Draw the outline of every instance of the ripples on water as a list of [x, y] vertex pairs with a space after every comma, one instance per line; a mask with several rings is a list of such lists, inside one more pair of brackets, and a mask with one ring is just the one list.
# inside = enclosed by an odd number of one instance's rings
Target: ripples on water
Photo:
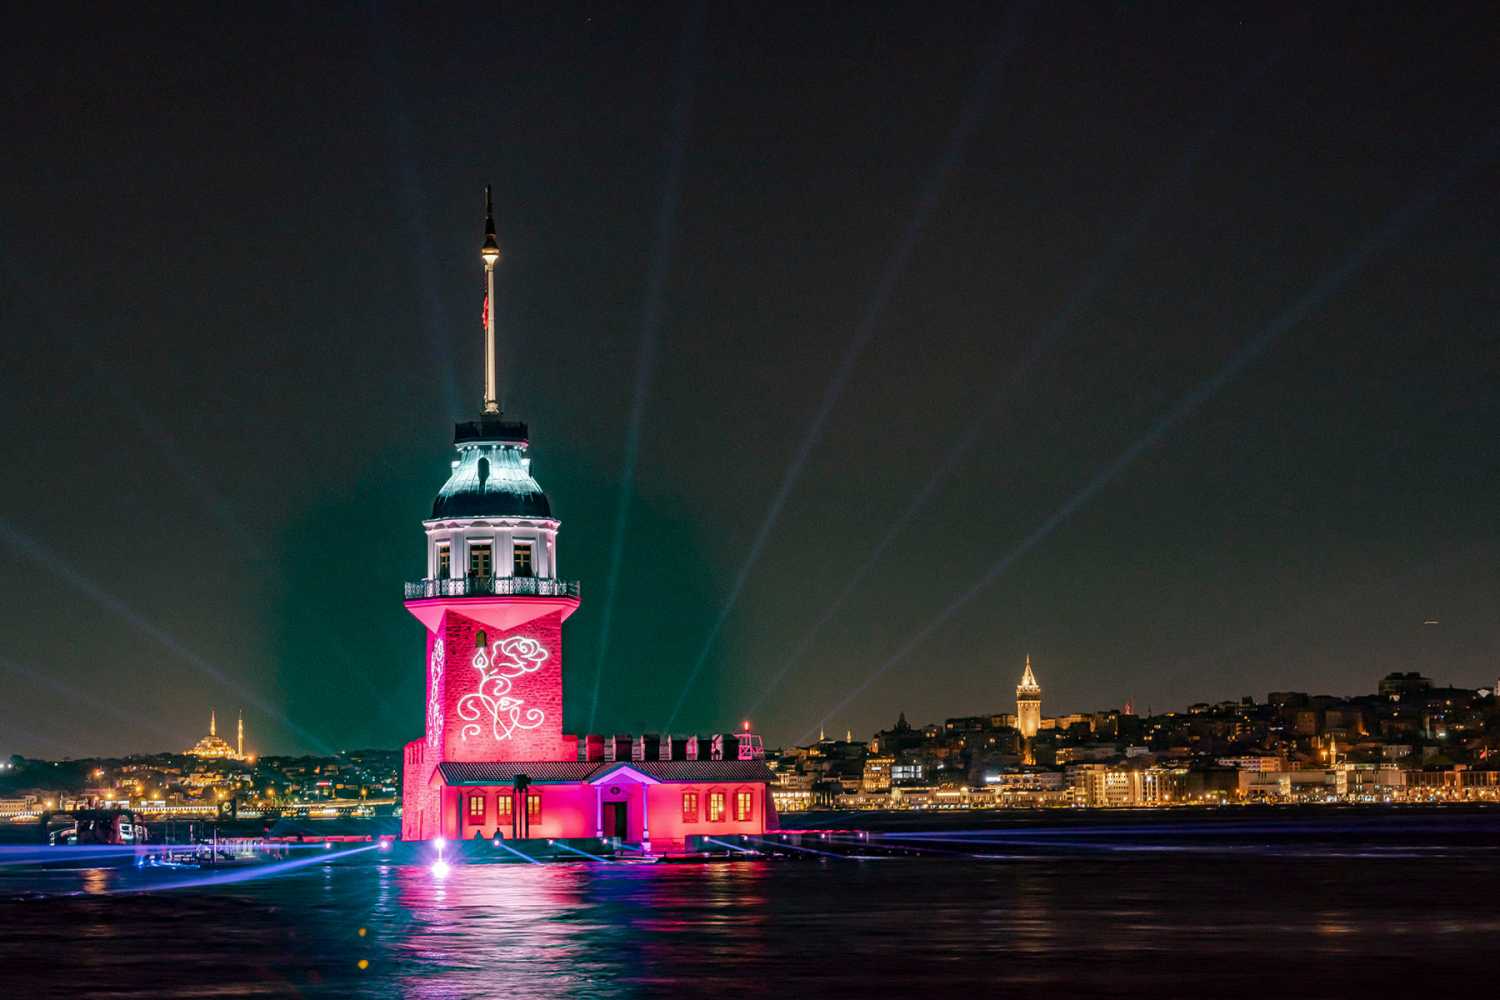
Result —
[[1424, 827], [1384, 819], [1254, 828], [1229, 834], [1188, 823], [1100, 835], [1097, 830], [981, 831], [974, 839], [1048, 844], [1019, 851], [941, 840], [943, 853], [908, 859], [658, 865], [454, 865], [446, 879], [372, 852], [221, 887], [137, 892], [147, 882], [193, 876], [102, 866], [0, 866], [0, 995], [7, 997], [616, 997], [657, 995], [1038, 996], [1351, 996], [1451, 987], [1472, 990], [1490, 980], [1500, 919], [1500, 863], [1493, 819], [1457, 817]]

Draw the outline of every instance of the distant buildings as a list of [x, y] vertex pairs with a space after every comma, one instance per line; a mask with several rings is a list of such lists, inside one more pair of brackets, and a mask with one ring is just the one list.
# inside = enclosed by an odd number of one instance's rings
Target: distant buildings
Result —
[[[1030, 740], [1023, 737], [1024, 712], [963, 715], [915, 727], [904, 716], [866, 741], [822, 737], [813, 744], [766, 753], [774, 808], [788, 813], [813, 809], [928, 810], [1067, 808], [1155, 808], [1197, 804], [1275, 803], [1500, 802], [1500, 706], [1493, 689], [1440, 686], [1417, 673], [1383, 677], [1374, 693], [1344, 697], [1289, 691], [1190, 706], [1187, 711], [1144, 716], [1116, 709], [1041, 717]], [[189, 752], [102, 760], [35, 761], [15, 758], [0, 764], [0, 821], [31, 822], [52, 811], [100, 805], [133, 809], [149, 817], [319, 817], [399, 814], [401, 754], [393, 750], [350, 751], [331, 757], [251, 757], [219, 738], [211, 715], [211, 733]], [[648, 764], [667, 752], [649, 737], [621, 738], [602, 751], [614, 761]], [[1021, 686], [1039, 697], [1040, 685], [1028, 670]]]
[[0, 819], [30, 824], [46, 814], [85, 808], [131, 809], [153, 821], [163, 819], [271, 819], [289, 817], [377, 816], [398, 814], [400, 755], [397, 750], [356, 750], [329, 757], [254, 757], [238, 760], [210, 744], [215, 756], [174, 753], [47, 761], [13, 758], [0, 773]]
[[772, 793], [781, 809], [975, 809], [1053, 807], [1164, 807], [1199, 803], [1500, 801], [1500, 704], [1493, 689], [1442, 688], [1418, 673], [1393, 673], [1381, 679], [1374, 694], [1344, 697], [1279, 690], [1258, 703], [1253, 697], [1190, 705], [1186, 711], [1138, 717], [1132, 707], [1042, 717], [1040, 686], [1028, 658], [1017, 692], [1016, 712], [961, 716], [916, 728], [902, 715], [893, 727], [876, 733], [867, 745], [852, 740], [828, 741], [771, 755], [778, 779]]
[[1416, 672], [1393, 672], [1382, 679], [1378, 686], [1378, 694], [1393, 701], [1399, 701], [1404, 697], [1408, 698], [1421, 696], [1432, 688], [1432, 681]]

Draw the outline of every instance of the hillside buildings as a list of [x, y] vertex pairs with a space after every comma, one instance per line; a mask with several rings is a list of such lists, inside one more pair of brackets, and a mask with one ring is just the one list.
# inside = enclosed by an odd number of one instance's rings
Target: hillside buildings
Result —
[[932, 809], [1055, 807], [1154, 807], [1200, 803], [1500, 800], [1500, 706], [1493, 690], [1441, 687], [1417, 673], [1393, 673], [1380, 681], [1374, 694], [1346, 698], [1279, 690], [1259, 702], [1251, 698], [1191, 705], [1184, 711], [1137, 717], [1132, 706], [1048, 717], [1040, 715], [1040, 687], [1028, 658], [1017, 693], [1017, 713], [961, 716], [917, 728], [904, 716], [866, 742], [825, 740], [772, 755], [777, 781], [772, 793], [781, 808]]

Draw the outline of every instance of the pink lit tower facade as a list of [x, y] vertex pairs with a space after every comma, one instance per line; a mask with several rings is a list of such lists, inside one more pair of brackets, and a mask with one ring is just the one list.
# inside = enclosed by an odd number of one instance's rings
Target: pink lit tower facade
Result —
[[607, 838], [644, 849], [680, 846], [694, 835], [759, 834], [775, 825], [759, 740], [748, 733], [695, 737], [583, 737], [563, 733], [563, 625], [580, 606], [580, 584], [560, 578], [557, 542], [560, 524], [531, 470], [527, 425], [503, 419], [497, 387], [495, 344], [495, 269], [500, 257], [488, 189], [485, 239], [481, 252], [486, 280], [484, 400], [478, 420], [457, 424], [453, 441], [458, 454], [425, 522], [426, 576], [406, 585], [405, 606], [426, 628], [425, 734], [404, 747], [402, 838]]

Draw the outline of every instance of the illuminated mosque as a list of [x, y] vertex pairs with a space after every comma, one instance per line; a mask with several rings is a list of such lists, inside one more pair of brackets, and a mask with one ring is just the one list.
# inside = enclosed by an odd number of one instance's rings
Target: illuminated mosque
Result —
[[198, 741], [194, 746], [185, 751], [185, 754], [201, 758], [216, 759], [245, 760], [244, 743], [244, 724], [243, 713], [240, 713], [237, 724], [237, 743], [233, 747], [216, 733], [216, 713], [211, 708], [209, 733]]
[[760, 738], [748, 731], [705, 735], [575, 735], [563, 730], [563, 625], [580, 606], [580, 585], [559, 576], [558, 520], [532, 471], [528, 426], [503, 417], [497, 387], [495, 269], [501, 257], [487, 188], [485, 237], [481, 250], [485, 279], [483, 403], [478, 419], [456, 424], [451, 471], [425, 520], [426, 575], [405, 585], [405, 606], [426, 628], [424, 735], [404, 747], [402, 838], [407, 840], [492, 838], [598, 838], [648, 853], [680, 849], [694, 836], [759, 835], [777, 825]]

